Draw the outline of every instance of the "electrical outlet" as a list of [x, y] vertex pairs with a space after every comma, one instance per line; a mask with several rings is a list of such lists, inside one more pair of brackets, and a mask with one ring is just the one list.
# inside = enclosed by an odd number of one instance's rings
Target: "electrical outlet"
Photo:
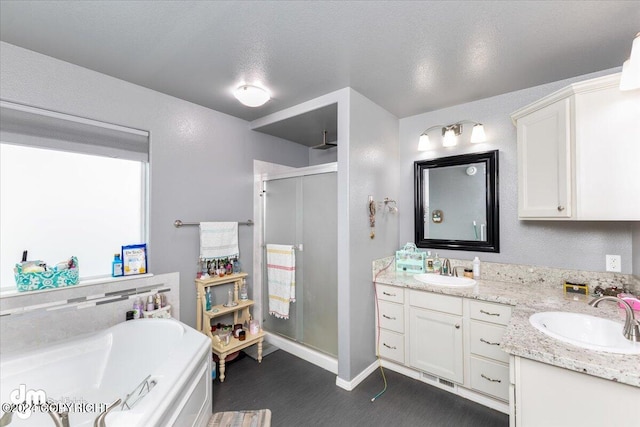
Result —
[[621, 256], [619, 255], [606, 255], [606, 271], [611, 272], [621, 272]]

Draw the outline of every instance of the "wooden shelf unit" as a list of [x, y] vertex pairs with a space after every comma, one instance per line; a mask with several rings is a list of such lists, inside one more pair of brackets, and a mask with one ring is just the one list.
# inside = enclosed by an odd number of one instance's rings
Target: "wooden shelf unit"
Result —
[[[262, 345], [265, 333], [261, 330], [255, 334], [251, 334], [246, 330], [246, 339], [242, 341], [232, 336], [228, 344], [224, 344], [217, 335], [211, 333], [210, 320], [224, 315], [233, 314], [234, 324], [249, 322], [250, 314], [250, 309], [255, 303], [251, 300], [242, 301], [238, 299], [239, 288], [246, 279], [248, 273], [237, 273], [229, 275], [212, 277], [195, 280], [197, 294], [196, 299], [196, 329], [210, 337], [212, 351], [219, 358], [220, 382], [224, 382], [225, 376], [225, 359], [229, 355], [255, 344], [258, 346], [258, 364], [262, 359]], [[222, 285], [233, 285], [234, 302], [238, 304], [231, 307], [220, 304], [212, 306], [211, 310], [206, 310], [206, 288]]]

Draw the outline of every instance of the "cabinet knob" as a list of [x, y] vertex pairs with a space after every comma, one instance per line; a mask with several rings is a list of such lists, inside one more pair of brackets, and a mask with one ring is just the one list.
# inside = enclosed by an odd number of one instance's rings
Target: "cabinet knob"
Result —
[[459, 324], [455, 324], [455, 328], [458, 329], [460, 328], [460, 325]]
[[561, 212], [565, 210], [565, 207], [561, 205], [560, 204], [557, 208], [558, 211]]

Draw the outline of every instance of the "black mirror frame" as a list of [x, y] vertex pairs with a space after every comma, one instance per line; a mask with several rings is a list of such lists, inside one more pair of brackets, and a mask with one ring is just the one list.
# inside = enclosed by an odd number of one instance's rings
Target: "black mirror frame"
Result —
[[[445, 249], [499, 253], [499, 211], [498, 188], [498, 150], [487, 151], [487, 152], [467, 154], [414, 162], [415, 186], [415, 200], [414, 204], [415, 208], [415, 242], [418, 247], [423, 248]], [[487, 241], [435, 239], [429, 239], [424, 237], [424, 226], [423, 222], [424, 202], [423, 180], [424, 170], [439, 167], [464, 165], [471, 163], [486, 163], [486, 203]]]

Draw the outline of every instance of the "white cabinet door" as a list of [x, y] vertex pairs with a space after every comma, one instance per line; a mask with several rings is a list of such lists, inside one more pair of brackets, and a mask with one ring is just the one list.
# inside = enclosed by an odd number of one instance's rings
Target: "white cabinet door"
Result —
[[[515, 427], [540, 426], [569, 426], [592, 427], [610, 426], [623, 427], [637, 427], [639, 424], [637, 408], [640, 401], [640, 388], [549, 365], [520, 357], [515, 357], [512, 382], [514, 394], [510, 403], [512, 412], [515, 416]], [[579, 396], [581, 402], [576, 402], [575, 396]], [[593, 396], [591, 402], [585, 397]]]
[[463, 348], [462, 317], [410, 306], [410, 325], [409, 362], [410, 366], [448, 380], [461, 384], [463, 383]]
[[519, 218], [523, 219], [532, 218], [571, 218], [571, 157], [570, 153], [571, 145], [569, 120], [570, 116], [570, 99], [564, 99], [517, 119], [518, 182], [518, 206]]

